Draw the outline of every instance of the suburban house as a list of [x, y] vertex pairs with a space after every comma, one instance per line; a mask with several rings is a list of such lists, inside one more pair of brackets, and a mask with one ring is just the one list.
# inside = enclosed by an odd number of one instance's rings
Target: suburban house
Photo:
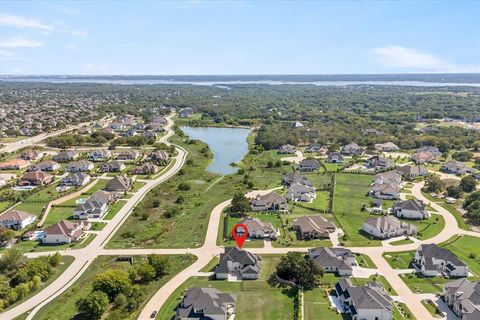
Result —
[[154, 174], [158, 172], [158, 168], [155, 164], [149, 163], [145, 163], [132, 169], [131, 173], [135, 175], [145, 175]]
[[424, 276], [434, 276], [441, 275], [449, 277], [468, 277], [468, 267], [464, 262], [460, 261], [456, 255], [449, 250], [432, 243], [433, 244], [423, 244], [419, 246], [415, 254], [414, 261]]
[[464, 162], [456, 161], [448, 161], [448, 162], [442, 165], [440, 169], [442, 171], [447, 173], [458, 174], [474, 173], [475, 169], [467, 167], [465, 163]]
[[62, 220], [45, 229], [45, 237], [41, 239], [44, 244], [53, 244], [70, 243], [75, 242], [83, 235], [84, 231], [89, 229], [90, 225], [88, 222], [78, 221], [80, 222], [71, 222], [67, 220]]
[[297, 183], [293, 184], [289, 187], [285, 196], [285, 199], [295, 202], [300, 201], [305, 202], [309, 202], [314, 201], [312, 200], [316, 198], [316, 189], [313, 187]]
[[216, 289], [212, 288], [190, 288], [186, 290], [181, 303], [176, 310], [176, 315], [175, 319], [182, 320], [203, 320], [201, 319], [223, 320], [234, 319], [231, 317], [235, 315], [236, 294], [228, 293], [223, 293]]
[[377, 151], [384, 152], [392, 152], [400, 150], [400, 148], [395, 144], [391, 142], [385, 142], [387, 143], [379, 144], [375, 144], [375, 146], [374, 146]]
[[408, 236], [413, 235], [417, 232], [417, 228], [413, 225], [401, 221], [393, 216], [389, 215], [375, 218], [371, 218], [365, 221], [361, 229], [368, 234], [369, 234], [376, 238], [381, 239], [386, 239], [398, 236]]
[[19, 184], [21, 186], [36, 185], [34, 186], [42, 185], [46, 185], [50, 184], [53, 180], [53, 177], [50, 175], [41, 171], [35, 171], [33, 172], [28, 172], [23, 175], [20, 179]]
[[107, 213], [108, 209], [108, 204], [113, 201], [111, 193], [103, 191], [99, 191], [95, 193], [83, 203], [77, 205], [73, 212], [73, 217], [76, 219], [81, 219], [83, 220], [95, 218], [101, 218]]
[[29, 161], [21, 159], [14, 159], [0, 163], [0, 170], [19, 170], [27, 167], [30, 163]]
[[89, 160], [95, 162], [102, 162], [107, 160], [111, 158], [112, 157], [112, 153], [110, 150], [104, 149], [97, 149], [99, 150], [94, 150], [88, 153], [87, 158]]
[[382, 170], [386, 170], [390, 169], [395, 168], [395, 163], [393, 160], [378, 156], [372, 156], [366, 160], [366, 167], [369, 168], [373, 169], [377, 171]]
[[389, 171], [385, 172], [377, 173], [374, 177], [374, 184], [395, 184], [400, 185], [402, 181], [402, 177], [398, 172], [394, 171]]
[[[248, 228], [248, 237], [255, 239], [262, 239], [267, 238], [272, 239], [276, 239], [279, 234], [280, 234], [278, 230], [274, 228], [272, 224], [268, 222], [264, 222], [257, 218], [251, 217], [247, 217], [238, 223], [243, 224]], [[237, 229], [237, 235], [243, 231], [242, 228]]]
[[187, 108], [182, 108], [179, 112], [179, 117], [183, 118], [187, 118], [193, 116], [193, 109], [189, 107], [185, 107]]
[[117, 176], [108, 181], [108, 182], [105, 188], [106, 191], [119, 192], [125, 192], [129, 191], [132, 187], [133, 183], [132, 179], [131, 179], [126, 176]]
[[56, 154], [53, 158], [53, 160], [59, 162], [63, 162], [74, 161], [78, 159], [80, 155], [79, 154], [78, 152], [71, 150], [60, 151], [57, 155]]
[[101, 168], [101, 172], [120, 172], [124, 170], [125, 170], [126, 167], [124, 163], [119, 161], [113, 160], [102, 164]]
[[319, 215], [312, 215], [308, 216], [304, 216], [294, 219], [292, 225], [292, 229], [299, 232], [302, 239], [311, 239], [328, 238], [330, 233], [334, 232], [336, 228], [334, 224], [333, 224], [323, 217]]
[[157, 164], [164, 164], [168, 161], [169, 157], [168, 153], [166, 151], [162, 150], [158, 150], [158, 151], [151, 152], [147, 157], [147, 161], [148, 160]]
[[20, 230], [24, 228], [34, 222], [36, 218], [36, 216], [23, 211], [14, 210], [10, 210], [0, 215], [0, 226], [4, 226], [2, 227], [15, 230]]
[[300, 184], [308, 186], [313, 186], [312, 182], [306, 177], [296, 172], [285, 175], [283, 178], [283, 184], [287, 186], [289, 186], [293, 184]]
[[251, 202], [251, 207], [252, 211], [287, 211], [288, 207], [287, 206], [287, 201], [284, 197], [273, 191], [269, 193], [264, 195], [257, 195]]
[[312, 159], [303, 159], [298, 165], [298, 170], [303, 171], [318, 171], [320, 167], [320, 164], [318, 160]]
[[437, 157], [442, 155], [442, 153], [437, 147], [429, 146], [424, 146], [417, 149], [416, 148], [416, 152], [422, 151], [427, 152]]
[[60, 181], [60, 185], [63, 186], [83, 186], [87, 184], [91, 181], [91, 177], [89, 175], [82, 172], [76, 172], [78, 173], [73, 173], [65, 177]]
[[346, 145], [341, 148], [341, 152], [343, 155], [347, 155], [351, 156], [356, 155], [362, 155], [364, 151], [363, 149], [358, 146], [359, 145], [355, 143], [351, 143]]
[[322, 149], [322, 145], [318, 143], [311, 143], [305, 148], [305, 152], [308, 153], [314, 153], [318, 152]]
[[60, 164], [52, 160], [46, 160], [36, 164], [32, 164], [28, 169], [28, 171], [45, 171], [52, 172], [60, 169]]
[[396, 171], [400, 173], [401, 175], [407, 179], [413, 179], [417, 177], [424, 176], [428, 174], [428, 171], [426, 167], [422, 165], [416, 166], [407, 165], [403, 166], [397, 167]]
[[279, 154], [294, 154], [296, 151], [296, 147], [292, 145], [288, 144], [281, 146], [278, 151]]
[[31, 161], [36, 160], [39, 158], [39, 154], [36, 150], [32, 149], [28, 149], [28, 150], [23, 151], [20, 157], [20, 158], [24, 160], [28, 160]]
[[400, 198], [400, 192], [401, 188], [398, 184], [394, 183], [382, 183], [380, 184], [373, 184], [368, 194], [370, 196], [374, 198], [381, 199], [387, 199], [391, 200]]
[[421, 164], [430, 163], [434, 161], [435, 161], [435, 156], [432, 154], [426, 151], [416, 151], [411, 157], [413, 162], [416, 164]]
[[396, 201], [393, 207], [393, 212], [398, 218], [419, 219], [426, 219], [431, 217], [430, 213], [426, 209], [425, 204], [421, 200], [413, 199], [402, 201]]
[[316, 265], [322, 268], [325, 272], [338, 274], [340, 276], [351, 276], [353, 272], [352, 266], [356, 266], [356, 261], [355, 254], [353, 254], [351, 250], [343, 248], [337, 247], [321, 247], [317, 248], [309, 249], [308, 252], [309, 259], [313, 261]]
[[119, 160], [125, 161], [126, 160], [136, 160], [140, 155], [139, 151], [132, 149], [125, 149], [127, 150], [123, 150], [117, 154], [116, 159]]
[[443, 292], [444, 301], [452, 310], [455, 314], [463, 320], [476, 320], [480, 319], [480, 281], [471, 282], [467, 279], [458, 279], [445, 284]]
[[328, 163], [342, 163], [344, 162], [344, 158], [341, 153], [336, 152], [332, 152], [328, 154], [326, 161]]
[[392, 309], [392, 299], [378, 282], [370, 282], [362, 286], [353, 286], [350, 279], [346, 278], [339, 281], [334, 287], [336, 294], [343, 309], [343, 313], [347, 313], [351, 315], [351, 320], [391, 320], [393, 312]]
[[223, 279], [234, 278], [235, 280], [258, 279], [260, 272], [262, 261], [261, 257], [242, 249], [238, 249], [237, 247], [225, 247], [225, 252], [220, 254], [220, 258], [219, 265], [215, 269], [214, 273], [216, 279]]
[[71, 162], [66, 165], [66, 171], [73, 173], [78, 172], [88, 172], [94, 169], [94, 165], [91, 161], [85, 160], [79, 160], [77, 161]]

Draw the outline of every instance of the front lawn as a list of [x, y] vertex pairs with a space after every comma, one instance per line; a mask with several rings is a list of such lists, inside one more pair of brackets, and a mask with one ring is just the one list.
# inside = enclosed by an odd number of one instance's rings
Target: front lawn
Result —
[[415, 251], [404, 251], [402, 252], [387, 252], [383, 254], [383, 256], [393, 269], [407, 269], [412, 268], [411, 263], [413, 260], [415, 255]]

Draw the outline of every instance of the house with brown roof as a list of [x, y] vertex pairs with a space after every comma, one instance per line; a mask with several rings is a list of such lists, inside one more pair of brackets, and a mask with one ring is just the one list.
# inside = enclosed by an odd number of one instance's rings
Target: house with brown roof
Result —
[[[262, 239], [267, 238], [272, 239], [276, 239], [279, 234], [280, 234], [278, 230], [269, 222], [264, 222], [257, 218], [252, 217], [248, 217], [238, 222], [239, 224], [243, 224], [247, 227], [248, 231], [248, 237], [255, 239]], [[241, 233], [241, 230], [237, 229], [237, 233]]]
[[287, 206], [287, 201], [284, 197], [273, 191], [269, 193], [264, 195], [257, 195], [251, 202], [251, 207], [252, 211], [287, 211], [288, 207]]
[[319, 215], [312, 215], [310, 216], [303, 216], [293, 220], [292, 227], [293, 230], [299, 231], [300, 235], [302, 239], [311, 239], [328, 238], [330, 233], [334, 232], [336, 228], [334, 224], [333, 224], [323, 217]]
[[133, 183], [132, 179], [128, 178], [128, 177], [124, 175], [122, 176], [117, 176], [111, 179], [107, 184], [105, 188], [106, 191], [117, 192], [125, 192], [129, 191], [132, 187]]
[[153, 162], [157, 164], [164, 164], [168, 161], [169, 157], [168, 153], [166, 151], [162, 150], [160, 150], [152, 152], [147, 156], [147, 160]]
[[27, 167], [30, 163], [29, 161], [21, 159], [14, 159], [0, 163], [0, 170], [19, 170]]
[[28, 169], [28, 171], [38, 171], [38, 170], [42, 171], [46, 171], [50, 172], [55, 171], [60, 169], [60, 164], [52, 160], [46, 160], [36, 164], [32, 164]]
[[420, 150], [418, 151], [417, 151], [411, 156], [412, 160], [415, 164], [421, 164], [430, 163], [435, 161], [435, 156], [429, 152], [427, 151]]
[[56, 244], [69, 243], [76, 242], [83, 235], [84, 231], [89, 229], [90, 225], [88, 222], [83, 221], [75, 222], [71, 222], [67, 220], [62, 220], [57, 223], [52, 225], [45, 229], [45, 237], [41, 240], [45, 244]]
[[11, 210], [0, 215], [0, 226], [2, 226], [9, 229], [20, 230], [24, 228], [34, 222], [36, 218], [36, 216], [23, 211], [15, 210]]
[[50, 184], [53, 180], [52, 176], [44, 172], [40, 171], [35, 171], [33, 172], [28, 172], [23, 175], [20, 180], [18, 184], [21, 186], [36, 185], [34, 186], [42, 185], [46, 185]]
[[149, 163], [145, 163], [139, 166], [138, 166], [131, 170], [131, 173], [135, 175], [143, 175], [154, 174], [158, 172], [158, 168], [155, 164]]
[[39, 158], [39, 154], [36, 150], [32, 149], [28, 149], [23, 152], [22, 153], [20, 157], [20, 158], [24, 160], [28, 160], [33, 161], [31, 160], [36, 160]]
[[139, 151], [132, 149], [125, 149], [127, 150], [123, 150], [117, 154], [116, 159], [119, 160], [125, 161], [130, 160], [136, 160], [140, 155]]
[[78, 159], [80, 155], [78, 152], [71, 150], [60, 151], [57, 155], [56, 154], [53, 158], [54, 161], [60, 162], [64, 162], [73, 161]]

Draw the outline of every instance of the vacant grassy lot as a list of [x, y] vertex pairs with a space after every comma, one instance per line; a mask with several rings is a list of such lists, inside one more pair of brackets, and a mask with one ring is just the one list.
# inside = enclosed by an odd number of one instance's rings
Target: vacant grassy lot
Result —
[[329, 193], [328, 191], [317, 191], [316, 194], [317, 195], [315, 199], [310, 203], [305, 202], [299, 203], [303, 206], [310, 208], [318, 209], [327, 210], [328, 207]]
[[[374, 217], [367, 212], [361, 212], [362, 203], [369, 203], [372, 199], [366, 196], [373, 178], [371, 175], [351, 174], [340, 173], [342, 174], [336, 174], [336, 183], [334, 197], [334, 206], [333, 210], [336, 218], [339, 222], [341, 227], [345, 233], [345, 238], [341, 240], [347, 246], [376, 246], [380, 245], [380, 241], [376, 240], [370, 240], [369, 236], [364, 235], [360, 230], [363, 223], [369, 218]], [[389, 205], [385, 203], [385, 208]]]
[[431, 219], [418, 220], [404, 219], [400, 219], [417, 227], [417, 233], [414, 237], [421, 240], [425, 240], [433, 237], [440, 233], [444, 229], [445, 225], [445, 221], [442, 215], [436, 214], [432, 214]]
[[452, 279], [445, 278], [439, 277], [423, 277], [419, 274], [403, 274], [399, 276], [414, 293], [439, 293], [443, 290], [443, 286], [448, 282], [452, 281]]
[[376, 268], [376, 266], [369, 256], [364, 254], [356, 254], [356, 261], [359, 266], [365, 268]]
[[413, 243], [414, 241], [410, 239], [401, 239], [403, 240], [399, 240], [391, 242], [390, 241], [390, 245], [396, 246], [397, 245], [401, 245]]
[[[35, 319], [54, 319], [59, 320], [76, 318], [77, 313], [76, 302], [87, 295], [91, 292], [91, 286], [95, 275], [110, 268], [125, 270], [130, 267], [130, 263], [126, 262], [117, 262], [113, 256], [99, 256], [95, 260], [75, 283], [65, 292], [42, 308], [37, 314]], [[122, 314], [123, 319], [133, 319], [137, 316], [138, 312], [148, 300], [155, 292], [178, 272], [182, 270], [195, 261], [195, 257], [186, 255], [172, 255], [169, 260], [170, 264], [169, 274], [158, 280], [153, 281], [145, 285], [141, 283], [140, 288], [143, 295], [143, 302], [138, 309], [129, 314]], [[139, 256], [134, 257], [134, 264], [146, 258]]]
[[156, 319], [166, 320], [173, 319], [177, 307], [181, 301], [184, 290], [191, 287], [208, 287], [215, 288], [223, 292], [235, 293], [237, 295], [236, 314], [235, 319], [246, 320], [269, 320], [273, 319], [284, 320], [289, 320], [294, 319], [294, 303], [295, 291], [289, 288], [281, 288], [274, 284], [272, 286], [266, 281], [271, 275], [280, 258], [277, 256], [267, 255], [262, 257], [264, 262], [262, 268], [260, 280], [239, 282], [231, 282], [215, 280], [210, 280], [206, 277], [195, 277], [191, 278], [181, 285], [168, 299], [157, 315]]
[[339, 320], [343, 319], [341, 314], [337, 313], [336, 309], [332, 309], [332, 308], [328, 299], [328, 291], [323, 288], [316, 288], [312, 290], [305, 291], [304, 296], [304, 308], [305, 320], [333, 320], [337, 319]]
[[412, 268], [411, 263], [415, 255], [415, 251], [405, 251], [401, 252], [387, 252], [383, 254], [383, 256], [392, 267], [392, 268], [397, 269], [407, 269]]
[[441, 246], [446, 248], [450, 250], [462, 261], [468, 264], [470, 270], [476, 277], [480, 277], [480, 240], [478, 237], [468, 236], [457, 236], [452, 238], [448, 241], [446, 243], [442, 243]]

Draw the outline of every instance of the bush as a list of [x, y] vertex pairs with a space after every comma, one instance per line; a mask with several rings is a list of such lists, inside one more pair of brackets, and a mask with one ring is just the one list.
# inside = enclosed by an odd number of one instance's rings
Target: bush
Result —
[[109, 305], [109, 298], [107, 294], [101, 291], [94, 291], [88, 295], [80, 300], [79, 300], [77, 305], [79, 311], [85, 315], [89, 319], [100, 319], [103, 314]]
[[187, 191], [191, 189], [191, 185], [190, 184], [185, 182], [181, 182], [178, 186], [178, 190], [183, 191]]

